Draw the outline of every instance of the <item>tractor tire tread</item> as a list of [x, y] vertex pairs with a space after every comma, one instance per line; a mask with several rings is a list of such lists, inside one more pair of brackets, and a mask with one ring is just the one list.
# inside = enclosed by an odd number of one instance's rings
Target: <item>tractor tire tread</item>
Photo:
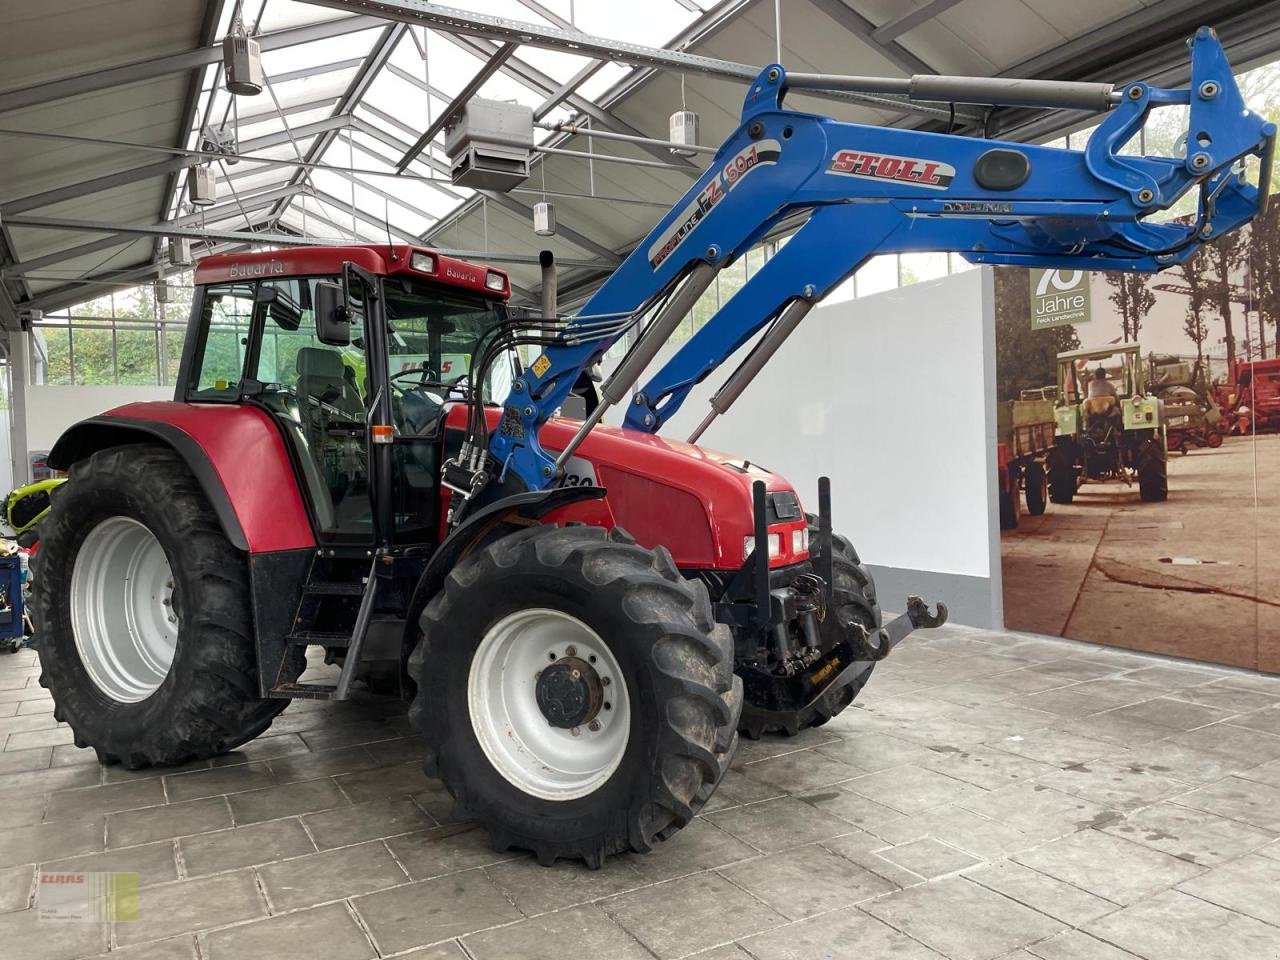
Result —
[[[226, 539], [198, 482], [178, 453], [167, 447], [148, 443], [103, 449], [72, 465], [69, 482], [55, 491], [52, 511], [43, 523], [39, 573], [34, 582], [34, 610], [42, 631], [38, 649], [41, 666], [40, 683], [54, 694], [57, 715], [69, 724], [75, 742], [93, 748], [102, 764], [122, 763], [129, 769], [185, 763], [225, 753], [263, 733], [289, 701], [259, 698], [246, 558]], [[146, 523], [161, 522], [183, 549], [170, 552], [170, 561], [196, 588], [200, 601], [182, 625], [177, 652], [170, 673], [156, 693], [136, 704], [120, 704], [103, 697], [80, 665], [68, 613], [74, 556], [87, 529], [112, 513], [109, 498], [120, 500], [122, 513]], [[287, 672], [300, 674], [305, 662], [298, 650]]]
[[[665, 548], [643, 549], [623, 530], [584, 526], [562, 527], [541, 526], [515, 532], [470, 555], [446, 577], [443, 589], [427, 603], [422, 615], [420, 640], [408, 661], [418, 691], [410, 708], [410, 720], [427, 742], [426, 775], [443, 780], [458, 808], [487, 828], [495, 850], [530, 849], [539, 863], [549, 865], [560, 859], [581, 859], [591, 868], [600, 868], [607, 856], [628, 851], [644, 853], [688, 823], [708, 800], [727, 768], [737, 745], [736, 729], [742, 702], [741, 682], [733, 676], [733, 637], [726, 626], [715, 623], [704, 585], [683, 578]], [[647, 792], [629, 797], [625, 810], [612, 810], [607, 817], [532, 821], [510, 815], [502, 803], [476, 789], [467, 764], [487, 761], [470, 742], [474, 734], [459, 735], [445, 699], [445, 669], [427, 669], [457, 654], [457, 637], [451, 623], [456, 612], [476, 602], [476, 592], [521, 569], [550, 570], [572, 589], [616, 600], [635, 631], [636, 651], [646, 651], [648, 681], [664, 711], [654, 741], [653, 776], [640, 778], [649, 785]], [[629, 756], [622, 763], [643, 762]]]

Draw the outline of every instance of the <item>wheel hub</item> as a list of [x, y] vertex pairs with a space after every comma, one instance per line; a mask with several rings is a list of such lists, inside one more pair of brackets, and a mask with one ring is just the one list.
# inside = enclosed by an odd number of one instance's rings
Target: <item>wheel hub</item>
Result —
[[133, 703], [146, 699], [158, 689], [170, 671], [176, 650], [181, 618], [174, 575], [163, 547], [148, 527], [129, 516], [113, 516], [100, 522], [83, 538], [73, 568], [69, 600], [75, 644], [84, 670], [102, 693], [116, 702]]
[[602, 706], [604, 689], [599, 675], [587, 661], [574, 657], [564, 657], [545, 668], [539, 674], [535, 689], [535, 699], [542, 714], [552, 726], [563, 729], [573, 729], [589, 723], [598, 715]]
[[604, 639], [583, 621], [560, 610], [530, 607], [511, 614], [494, 623], [477, 646], [469, 673], [467, 698], [472, 729], [487, 758], [500, 775], [523, 792], [546, 800], [565, 801], [588, 795], [608, 781], [625, 756], [630, 736], [630, 700], [620, 662]]

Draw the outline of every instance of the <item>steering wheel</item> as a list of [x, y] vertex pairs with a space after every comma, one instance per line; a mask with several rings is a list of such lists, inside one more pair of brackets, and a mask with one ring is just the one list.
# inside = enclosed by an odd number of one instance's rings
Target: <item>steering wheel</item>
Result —
[[[425, 364], [421, 366], [408, 368], [391, 374], [388, 379], [388, 383], [392, 388], [405, 392], [409, 390], [420, 390], [439, 381], [439, 375]], [[416, 383], [402, 382], [397, 381], [408, 381], [416, 376]]]

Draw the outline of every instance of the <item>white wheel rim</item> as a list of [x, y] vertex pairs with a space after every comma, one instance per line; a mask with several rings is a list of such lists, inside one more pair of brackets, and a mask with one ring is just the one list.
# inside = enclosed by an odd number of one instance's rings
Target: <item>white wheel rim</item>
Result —
[[[469, 674], [468, 699], [472, 728], [491, 765], [509, 782], [526, 793], [546, 800], [567, 801], [588, 795], [607, 782], [622, 761], [629, 739], [631, 720], [625, 678], [611, 650], [596, 632], [573, 616], [553, 609], [535, 608], [509, 615], [489, 629], [476, 651]], [[537, 704], [536, 689], [540, 672], [554, 662], [554, 658], [575, 657], [591, 664], [603, 685], [603, 705], [589, 722], [571, 729], [552, 726]]]
[[85, 538], [76, 557], [71, 578], [70, 601], [74, 639], [82, 665], [100, 691], [115, 701], [130, 703], [144, 700], [157, 690], [169, 672], [176, 647], [179, 627], [178, 612], [174, 605], [174, 579], [164, 548], [146, 526], [130, 517], [116, 516], [98, 523]]

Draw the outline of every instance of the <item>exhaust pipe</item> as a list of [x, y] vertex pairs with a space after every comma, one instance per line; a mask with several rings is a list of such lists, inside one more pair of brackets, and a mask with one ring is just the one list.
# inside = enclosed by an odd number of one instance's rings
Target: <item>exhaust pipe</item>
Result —
[[550, 334], [554, 329], [554, 324], [557, 318], [558, 282], [554, 255], [552, 251], [543, 249], [538, 256], [541, 269], [541, 311], [544, 322], [544, 332]]

